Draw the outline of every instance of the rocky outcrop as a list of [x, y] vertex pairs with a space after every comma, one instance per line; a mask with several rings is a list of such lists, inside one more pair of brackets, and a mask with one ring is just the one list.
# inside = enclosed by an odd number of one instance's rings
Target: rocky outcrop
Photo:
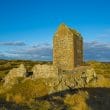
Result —
[[51, 65], [48, 65], [44, 64], [46, 65], [42, 65], [38, 64], [40, 65], [35, 65], [32, 69], [33, 74], [32, 77], [33, 79], [42, 78], [51, 78], [59, 76], [58, 75], [58, 70], [55, 66]]
[[51, 89], [50, 93], [57, 92], [55, 91], [60, 91], [68, 89], [72, 89], [79, 88], [87, 87], [89, 83], [94, 82], [96, 82], [97, 78], [97, 76], [93, 68], [87, 67], [81, 67], [76, 69], [75, 68], [74, 73], [59, 74], [58, 77], [51, 79], [46, 82], [48, 86], [49, 85], [51, 88]]
[[4, 80], [5, 82], [4, 81], [4, 86], [5, 86], [9, 85], [7, 86], [12, 85], [14, 84], [17, 77], [25, 77], [26, 71], [26, 69], [22, 63], [18, 68], [14, 68], [10, 70], [10, 71], [7, 75]]
[[[46, 65], [46, 64], [44, 65], [35, 65], [32, 69], [33, 74], [30, 78], [30, 80], [35, 80], [44, 79], [44, 83], [51, 88], [49, 93], [51, 93], [61, 91], [67, 89], [71, 89], [87, 87], [89, 83], [94, 82], [94, 84], [97, 80], [97, 76], [93, 68], [85, 66], [81, 66], [74, 69], [74, 71], [70, 72], [71, 71], [59, 72], [58, 70], [55, 66], [51, 65]], [[21, 64], [19, 67], [20, 68], [14, 68], [11, 70], [10, 71], [5, 78], [5, 81], [4, 86], [7, 87], [12, 87], [13, 84], [17, 83], [17, 80], [15, 80], [19, 77], [25, 77], [26, 73], [26, 69], [25, 69], [24, 65]], [[24, 81], [27, 79], [29, 78], [25, 78]]]

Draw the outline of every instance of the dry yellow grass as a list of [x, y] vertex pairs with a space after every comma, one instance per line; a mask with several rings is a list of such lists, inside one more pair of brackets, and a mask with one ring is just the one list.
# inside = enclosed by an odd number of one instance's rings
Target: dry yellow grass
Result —
[[89, 106], [87, 105], [86, 101], [89, 97], [87, 92], [79, 91], [79, 93], [71, 95], [67, 95], [64, 100], [65, 104], [67, 104], [69, 106], [70, 110], [90, 110]]
[[[95, 81], [91, 81], [87, 86], [87, 88], [81, 88], [81, 90], [79, 92], [71, 94], [67, 93], [69, 94], [67, 95], [63, 98], [59, 96], [60, 98], [61, 99], [54, 99], [56, 103], [56, 100], [59, 100], [57, 101], [61, 100], [65, 102], [61, 106], [62, 109], [64, 107], [62, 106], [67, 106], [67, 110], [108, 110], [110, 109], [109, 104], [110, 106], [110, 64], [106, 63], [94, 62], [88, 62], [88, 66], [89, 65], [94, 68], [97, 74], [97, 80]], [[53, 106], [51, 104], [51, 102], [43, 100], [44, 101], [37, 101], [37, 103], [34, 99], [37, 97], [41, 97], [47, 95], [49, 92], [50, 87], [47, 85], [45, 85], [45, 83], [44, 79], [40, 79], [35, 81], [29, 80], [30, 79], [25, 80], [21, 78], [19, 78], [18, 81], [19, 83], [13, 86], [10, 90], [11, 91], [6, 91], [5, 88], [2, 87], [2, 82], [0, 85], [0, 94], [2, 97], [0, 99], [6, 100], [6, 103], [7, 104], [8, 104], [7, 102], [14, 102], [17, 104], [21, 104], [26, 103], [28, 107], [28, 105], [33, 108], [29, 110], [35, 110], [37, 106], [37, 109], [40, 110], [49, 110], [47, 109], [58, 110], [55, 108], [53, 107], [57, 106], [60, 106], [58, 105]], [[29, 71], [31, 68], [36, 62], [24, 61], [10, 61], [8, 64], [5, 60], [5, 62], [1, 62], [0, 64], [2, 72], [1, 70], [0, 73], [0, 78], [3, 78], [7, 73], [8, 70], [9, 72], [9, 68], [15, 67], [21, 63], [21, 62], [25, 64]], [[56, 107], [60, 110], [61, 110], [60, 107]], [[1, 66], [2, 64], [4, 65], [4, 68], [2, 68], [3, 66]], [[34, 101], [35, 104], [31, 104], [34, 103], [31, 101]], [[6, 108], [7, 106], [6, 104], [6, 107], [4, 103], [4, 105]], [[70, 77], [67, 78], [70, 80]], [[58, 92], [61, 93], [61, 92], [62, 91]], [[4, 93], [4, 95], [1, 94]], [[43, 61], [42, 64], [44, 63]], [[51, 64], [50, 62], [49, 64]], [[22, 81], [23, 80], [25, 81]]]

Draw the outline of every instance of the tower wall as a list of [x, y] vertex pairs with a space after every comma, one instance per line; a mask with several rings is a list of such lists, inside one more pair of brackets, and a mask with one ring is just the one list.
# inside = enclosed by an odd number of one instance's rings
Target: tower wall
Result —
[[76, 66], [80, 66], [82, 63], [83, 59], [82, 54], [83, 56], [82, 51], [82, 38], [77, 35], [76, 33], [66, 26], [65, 25], [61, 25], [55, 35], [53, 41], [53, 64], [59, 68], [59, 69], [64, 70], [73, 70]]

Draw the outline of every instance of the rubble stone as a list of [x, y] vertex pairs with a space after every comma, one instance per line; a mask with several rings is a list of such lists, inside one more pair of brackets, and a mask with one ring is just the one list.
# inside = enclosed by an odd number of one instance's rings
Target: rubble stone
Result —
[[34, 79], [39, 78], [46, 78], [57, 77], [58, 75], [58, 70], [55, 66], [51, 65], [48, 65], [44, 64], [46, 65], [42, 65], [38, 64], [40, 65], [36, 65], [32, 68], [33, 74], [33, 76], [32, 76]]

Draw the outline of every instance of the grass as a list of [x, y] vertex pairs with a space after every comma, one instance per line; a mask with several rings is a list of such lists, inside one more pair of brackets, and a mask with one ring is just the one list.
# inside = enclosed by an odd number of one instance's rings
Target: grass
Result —
[[68, 93], [64, 99], [65, 104], [67, 104], [69, 109], [72, 110], [90, 110], [89, 106], [87, 105], [86, 101], [89, 97], [88, 93], [83, 91], [79, 91], [77, 94], [69, 95]]
[[[70, 93], [71, 91], [69, 90], [66, 94], [62, 96], [61, 94], [65, 92], [67, 90], [61, 91], [57, 94], [59, 95], [49, 95], [51, 88], [50, 86], [46, 84], [46, 80], [44, 79], [39, 79], [35, 80], [20, 78], [17, 79], [19, 83], [15, 84], [12, 88], [6, 91], [2, 92], [0, 92], [0, 110], [8, 110], [9, 107], [12, 110], [18, 109], [23, 110], [64, 110], [62, 109], [69, 110], [105, 110], [110, 109], [109, 104], [110, 106], [110, 63], [106, 63], [93, 61], [88, 61], [90, 62], [86, 62], [85, 65], [88, 65], [94, 68], [98, 76], [97, 82], [95, 82], [89, 83], [87, 87], [89, 87], [88, 89], [86, 88], [82, 88], [76, 92]], [[36, 64], [52, 64], [52, 62], [31, 61], [17, 60], [9, 60], [11, 61], [4, 60], [0, 60], [0, 79], [4, 78], [7, 73], [8, 75], [9, 70], [14, 67], [14, 68], [19, 66], [20, 64], [24, 64], [28, 71], [31, 71], [32, 67]], [[43, 98], [42, 100], [38, 100], [37, 98], [40, 98], [45, 96], [46, 94], [47, 96], [47, 98]], [[2, 83], [0, 83], [0, 91], [2, 91], [3, 90], [2, 85]], [[47, 82], [52, 81], [54, 80], [52, 79], [47, 79]]]
[[98, 62], [94, 61], [90, 61], [86, 63], [88, 65], [94, 68], [97, 74], [100, 74], [104, 76], [105, 77], [110, 78], [110, 63]]
[[[16, 84], [7, 92], [6, 96], [8, 100], [9, 101], [13, 101], [17, 103], [20, 102], [24, 101], [26, 103], [32, 102], [30, 101], [36, 98], [36, 97], [40, 97], [48, 94], [49, 92], [49, 88], [50, 88], [49, 86], [45, 84], [45, 80], [44, 79], [34, 80], [28, 79], [23, 81], [18, 81], [20, 82]], [[21, 78], [20, 80], [22, 80]]]

